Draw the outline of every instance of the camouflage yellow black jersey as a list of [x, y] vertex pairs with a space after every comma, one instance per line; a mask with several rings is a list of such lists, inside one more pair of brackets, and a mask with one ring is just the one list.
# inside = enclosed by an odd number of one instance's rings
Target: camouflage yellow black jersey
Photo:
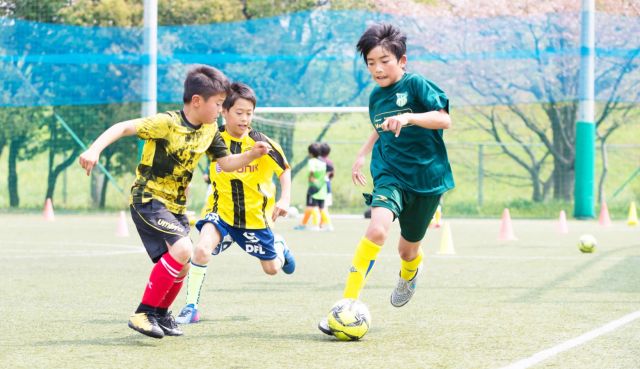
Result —
[[173, 213], [182, 214], [186, 212], [186, 201], [185, 190], [190, 182], [194, 171], [202, 155], [206, 153], [212, 160], [229, 155], [228, 149], [220, 135], [216, 124], [204, 124], [198, 127], [192, 125], [182, 111], [170, 111], [149, 117], [134, 120], [137, 136], [145, 141], [142, 152], [142, 157], [136, 171], [136, 178], [131, 190], [130, 203], [145, 203], [154, 199], [160, 201]]
[[270, 227], [269, 223], [275, 202], [275, 186], [273, 182], [273, 175], [280, 176], [284, 170], [288, 169], [289, 165], [281, 147], [262, 133], [252, 130], [244, 137], [240, 139], [235, 138], [225, 131], [223, 126], [220, 130], [220, 135], [233, 154], [248, 151], [253, 147], [256, 141], [265, 141], [271, 145], [273, 149], [266, 155], [253, 161], [249, 165], [233, 172], [223, 172], [215, 162], [211, 162], [210, 175], [212, 190], [207, 200], [206, 212], [216, 212], [224, 222], [237, 228], [252, 229], [262, 229]]

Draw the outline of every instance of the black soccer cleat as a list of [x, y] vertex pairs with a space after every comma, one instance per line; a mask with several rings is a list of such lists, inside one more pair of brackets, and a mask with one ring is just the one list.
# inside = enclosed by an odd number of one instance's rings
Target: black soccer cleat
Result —
[[184, 333], [179, 327], [171, 313], [172, 312], [168, 312], [164, 315], [157, 315], [157, 321], [159, 326], [162, 330], [166, 336], [182, 336]]

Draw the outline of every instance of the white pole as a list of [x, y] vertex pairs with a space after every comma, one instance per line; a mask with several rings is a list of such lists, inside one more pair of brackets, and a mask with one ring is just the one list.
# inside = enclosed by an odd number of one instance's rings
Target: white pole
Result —
[[[142, 101], [141, 116], [146, 117], [157, 113], [157, 0], [144, 0], [144, 13], [143, 18], [144, 22], [143, 65], [143, 82]], [[138, 145], [138, 158], [141, 158], [144, 141], [139, 140]]]
[[143, 93], [142, 116], [149, 116], [157, 113], [157, 0], [144, 0], [144, 46], [143, 53], [144, 57], [143, 76]]

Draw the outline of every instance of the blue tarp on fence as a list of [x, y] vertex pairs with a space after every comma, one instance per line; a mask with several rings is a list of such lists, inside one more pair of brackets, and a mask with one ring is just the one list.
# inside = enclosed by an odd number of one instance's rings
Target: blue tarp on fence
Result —
[[[366, 106], [368, 94], [373, 85], [361, 57], [355, 53], [355, 43], [369, 23], [384, 21], [399, 25], [408, 35], [408, 70], [420, 72], [440, 85], [448, 92], [454, 105], [503, 105], [576, 100], [580, 49], [580, 17], [578, 13], [540, 15], [528, 17], [463, 18], [408, 17], [362, 11], [313, 11], [247, 21], [205, 25], [158, 27], [158, 102], [181, 102], [183, 76], [193, 63], [206, 63], [223, 70], [230, 78], [248, 83], [256, 89], [260, 106]], [[144, 101], [142, 68], [150, 60], [143, 52], [143, 28], [83, 27], [40, 23], [0, 17], [0, 106], [77, 105]], [[596, 14], [596, 100], [640, 101], [640, 18]]]

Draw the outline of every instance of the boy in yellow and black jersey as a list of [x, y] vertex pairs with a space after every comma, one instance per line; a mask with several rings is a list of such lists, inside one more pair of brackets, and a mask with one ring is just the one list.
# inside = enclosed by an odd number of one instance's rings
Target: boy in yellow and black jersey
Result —
[[272, 180], [273, 174], [280, 178], [284, 171], [289, 170], [289, 165], [280, 146], [262, 133], [252, 130], [240, 138], [234, 137], [224, 125], [220, 130], [223, 140], [232, 153], [241, 153], [251, 149], [259, 141], [268, 142], [273, 149], [266, 155], [233, 172], [222, 171], [219, 165], [213, 161], [210, 167], [209, 175], [212, 194], [208, 197], [205, 212], [203, 216], [211, 212], [216, 213], [228, 224], [238, 228], [249, 229], [261, 229], [270, 227], [270, 215], [273, 211], [275, 194], [275, 187]]
[[128, 322], [129, 327], [150, 337], [162, 338], [166, 335], [178, 336], [183, 334], [168, 310], [179, 293], [189, 266], [188, 261], [192, 253], [192, 243], [188, 236], [189, 223], [185, 213], [185, 191], [200, 158], [205, 153], [212, 158], [225, 170], [232, 171], [239, 169], [268, 152], [270, 148], [267, 143], [257, 143], [251, 151], [231, 156], [221, 137], [215, 122], [229, 89], [229, 82], [222, 72], [208, 66], [199, 66], [190, 70], [184, 82], [183, 109], [154, 115], [150, 117], [126, 121], [115, 124], [100, 135], [87, 151], [81, 154], [79, 162], [89, 175], [104, 148], [122, 137], [136, 135], [145, 141], [141, 160], [136, 171], [136, 178], [131, 189], [130, 206], [131, 215], [148, 255], [154, 264], [140, 304]]
[[[290, 167], [280, 146], [265, 135], [251, 129], [251, 122], [256, 104], [255, 92], [245, 84], [234, 83], [223, 105], [223, 114], [226, 123], [220, 130], [221, 136], [231, 153], [240, 154], [248, 151], [261, 142], [267, 142], [272, 148], [269, 153], [234, 171], [223, 170], [217, 162], [211, 162], [209, 173], [212, 188], [208, 198], [204, 218], [197, 222], [196, 227], [201, 233], [192, 258], [187, 285], [187, 297], [186, 305], [175, 320], [179, 323], [186, 324], [198, 322], [200, 318], [197, 307], [211, 254], [216, 255], [235, 242], [249, 254], [259, 259], [264, 272], [273, 276], [281, 269], [288, 274], [293, 273], [296, 265], [292, 254], [281, 237], [272, 232], [271, 226], [278, 216], [285, 216], [289, 207], [291, 182]], [[272, 181], [274, 175], [278, 176], [281, 187], [281, 195], [279, 201], [275, 202], [275, 187]]]

